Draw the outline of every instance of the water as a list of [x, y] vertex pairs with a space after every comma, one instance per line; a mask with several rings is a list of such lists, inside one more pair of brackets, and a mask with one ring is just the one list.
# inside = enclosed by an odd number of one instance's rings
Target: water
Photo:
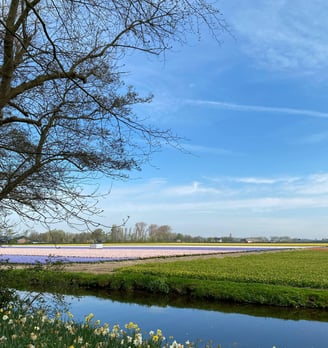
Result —
[[84, 316], [92, 312], [96, 319], [100, 319], [102, 323], [106, 322], [111, 325], [118, 324], [122, 327], [130, 321], [137, 323], [144, 333], [160, 328], [166, 337], [173, 335], [179, 343], [184, 343], [188, 340], [195, 342], [202, 340], [198, 347], [202, 347], [211, 340], [214, 348], [220, 344], [222, 348], [270, 348], [274, 347], [279, 348], [328, 348], [328, 313], [324, 311], [307, 311], [284, 309], [269, 309], [264, 307], [234, 306], [223, 305], [217, 310], [189, 308], [180, 308], [174, 304], [141, 304], [125, 302], [93, 296], [87, 296], [75, 297], [67, 296], [70, 311], [74, 314], [75, 320], [84, 321]]

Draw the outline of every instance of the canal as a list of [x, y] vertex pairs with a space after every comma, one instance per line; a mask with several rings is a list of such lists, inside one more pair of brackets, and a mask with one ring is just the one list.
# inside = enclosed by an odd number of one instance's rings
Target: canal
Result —
[[244, 306], [229, 304], [215, 304], [192, 302], [185, 303], [178, 299], [171, 299], [155, 297], [124, 297], [119, 293], [108, 298], [100, 296], [89, 295], [77, 296], [65, 296], [65, 300], [76, 321], [83, 321], [85, 315], [92, 313], [103, 323], [107, 322], [111, 325], [118, 324], [123, 328], [125, 324], [131, 321], [138, 324], [144, 334], [152, 330], [161, 329], [166, 337], [172, 336], [179, 342], [183, 344], [187, 341], [196, 342], [200, 348], [211, 341], [212, 347], [232, 348], [326, 348], [328, 344], [328, 311], [275, 308], [259, 306]]

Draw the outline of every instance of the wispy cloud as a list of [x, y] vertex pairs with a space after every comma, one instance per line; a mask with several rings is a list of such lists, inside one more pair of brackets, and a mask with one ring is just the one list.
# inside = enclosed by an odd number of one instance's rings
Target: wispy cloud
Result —
[[[139, 221], [143, 221], [147, 223], [170, 224], [174, 229], [177, 225], [182, 233], [199, 233], [200, 226], [211, 226], [211, 231], [222, 224], [229, 227], [229, 231], [234, 230], [242, 234], [244, 225], [239, 222], [244, 219], [250, 228], [256, 226], [261, 218], [271, 222], [270, 226], [263, 225], [262, 231], [267, 231], [274, 226], [278, 227], [274, 234], [288, 234], [293, 230], [298, 237], [300, 231], [284, 225], [275, 223], [281, 219], [303, 221], [310, 229], [311, 225], [318, 225], [318, 220], [326, 221], [328, 205], [328, 173], [319, 173], [305, 176], [267, 177], [231, 177], [203, 178], [178, 185], [165, 178], [157, 178], [146, 180], [140, 183], [134, 182], [126, 184], [114, 185], [108, 200], [103, 202], [104, 218], [118, 220], [127, 215], [131, 216], [130, 224]], [[326, 227], [321, 226], [322, 234]]]
[[293, 108], [277, 107], [273, 107], [257, 105], [250, 105], [217, 101], [203, 100], [197, 99], [193, 100], [191, 99], [184, 101], [189, 104], [214, 107], [221, 109], [238, 111], [243, 112], [257, 112], [266, 113], [287, 114], [292, 115], [312, 117], [321, 118], [328, 118], [328, 112], [322, 112], [314, 110], [302, 109]]
[[175, 197], [179, 196], [202, 195], [207, 194], [205, 195], [220, 194], [223, 192], [221, 190], [216, 188], [204, 185], [197, 181], [195, 181], [190, 184], [186, 185], [174, 186], [164, 189], [163, 193], [166, 197], [167, 195]]
[[324, 71], [328, 65], [328, 39], [326, 34], [328, 29], [328, 23], [326, 19], [326, 15], [328, 11], [328, 4], [326, 0], [320, 0], [312, 1], [304, 0], [292, 1], [280, 0], [274, 1], [258, 0], [243, 2], [235, 9], [231, 15], [231, 20], [239, 38], [243, 38], [242, 43], [244, 49], [257, 63], [275, 70], [281, 70], [291, 72], [295, 71], [302, 74], [307, 73], [313, 73], [317, 71]]
[[[126, 211], [130, 216], [138, 212], [143, 212], [151, 215], [154, 212], [160, 213], [161, 212], [181, 213], [186, 212], [190, 214], [199, 214], [199, 212], [217, 213], [228, 212], [234, 210], [237, 215], [242, 214], [243, 210], [255, 215], [260, 212], [264, 212], [268, 213], [303, 209], [309, 209], [328, 208], [328, 197], [320, 197], [316, 198], [310, 197], [257, 197], [259, 198], [245, 199], [231, 199], [191, 201], [188, 202], [175, 200], [174, 202], [165, 202], [161, 201], [155, 202], [147, 202], [143, 201], [136, 205], [131, 202], [116, 204], [107, 208], [107, 211], [116, 212], [121, 212]], [[305, 212], [301, 211], [300, 216], [301, 218]]]
[[178, 185], [163, 179], [154, 179], [138, 184], [130, 184], [126, 186], [118, 188], [113, 187], [112, 193], [110, 199], [116, 207], [118, 202], [123, 202], [123, 205], [135, 205], [137, 201], [137, 210], [142, 206], [165, 207], [190, 207], [194, 210], [200, 207], [207, 208], [211, 207], [222, 210], [228, 209], [271, 208], [288, 209], [302, 207], [328, 206], [328, 173], [322, 173], [301, 177], [250, 177], [235, 177], [207, 178], [202, 181], [198, 180], [189, 183]]
[[186, 150], [196, 155], [199, 154], [220, 155], [230, 155], [235, 154], [231, 151], [223, 148], [218, 147], [214, 147], [206, 146], [191, 144], [181, 144], [181, 147]]
[[236, 182], [248, 184], [263, 185], [271, 185], [283, 182], [289, 182], [293, 179], [289, 178], [270, 178], [250, 177], [241, 177], [239, 178], [233, 178], [232, 180]]
[[295, 193], [297, 194], [309, 196], [316, 196], [316, 197], [328, 195], [328, 174], [326, 173], [321, 173], [319, 174], [314, 174], [304, 178], [293, 187], [292, 187]]

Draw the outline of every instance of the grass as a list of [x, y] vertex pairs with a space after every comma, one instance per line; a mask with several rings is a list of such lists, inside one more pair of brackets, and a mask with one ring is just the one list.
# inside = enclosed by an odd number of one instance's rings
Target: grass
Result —
[[238, 257], [199, 259], [184, 261], [149, 263], [120, 269], [113, 274], [103, 274], [69, 273], [62, 270], [55, 271], [38, 269], [34, 270], [10, 270], [6, 277], [7, 284], [13, 284], [18, 288], [26, 288], [27, 284], [35, 288], [39, 287], [52, 290], [78, 288], [116, 290], [132, 292], [136, 290], [150, 293], [170, 294], [214, 301], [229, 301], [233, 302], [309, 308], [328, 308], [328, 251], [312, 250], [296, 250], [292, 251], [271, 252], [260, 254], [248, 254]]

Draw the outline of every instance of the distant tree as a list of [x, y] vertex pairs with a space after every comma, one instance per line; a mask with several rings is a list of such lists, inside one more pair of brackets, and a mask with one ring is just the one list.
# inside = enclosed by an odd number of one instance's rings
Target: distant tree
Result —
[[172, 233], [172, 229], [169, 225], [165, 225], [159, 226], [153, 224], [149, 226], [149, 239], [150, 241], [159, 242], [168, 242], [175, 241], [176, 239], [176, 234]]
[[63, 243], [67, 242], [66, 233], [65, 231], [57, 229], [53, 229], [55, 230], [51, 230], [45, 233], [46, 238], [48, 243], [53, 243], [57, 244], [59, 243]]
[[222, 238], [222, 242], [227, 243], [234, 242], [234, 239], [231, 234], [228, 236], [223, 236]]
[[6, 244], [10, 242], [10, 241], [14, 239], [14, 237], [18, 234], [11, 228], [2, 228], [0, 231], [0, 245], [2, 244]]
[[79, 232], [81, 233], [76, 233], [72, 234], [72, 242], [75, 243], [90, 243], [94, 241], [91, 235], [91, 232]]
[[135, 224], [134, 231], [134, 239], [137, 241], [145, 241], [147, 238], [147, 224], [144, 222], [138, 222]]
[[125, 241], [125, 242], [129, 240], [130, 238], [129, 233], [129, 229], [128, 227], [124, 227], [124, 230], [123, 241]]
[[154, 224], [150, 224], [148, 227], [148, 237], [150, 241], [155, 241], [156, 237], [156, 233], [158, 228], [158, 225]]
[[124, 240], [124, 230], [122, 226], [119, 226], [114, 224], [111, 228], [110, 234], [109, 235], [108, 240], [114, 242], [120, 242]]
[[41, 242], [40, 233], [32, 230], [33, 231], [27, 231], [25, 234], [28, 239], [32, 242], [36, 242], [37, 243]]
[[177, 233], [176, 236], [176, 241], [180, 242], [185, 240], [186, 235], [185, 237], [185, 235], [181, 233]]
[[205, 0], [95, 0], [91, 1], [69, 0], [2, 0], [0, 7], [0, 168], [0, 215], [15, 213], [23, 219], [51, 223], [65, 220], [72, 222], [78, 219], [83, 223], [91, 223], [98, 210], [96, 193], [84, 193], [83, 186], [99, 175], [110, 177], [126, 177], [130, 170], [137, 169], [162, 142], [173, 143], [177, 140], [169, 130], [158, 129], [145, 121], [145, 116], [137, 117], [133, 112], [133, 105], [151, 102], [152, 96], [139, 96], [133, 87], [124, 85], [122, 59], [128, 52], [139, 51], [148, 54], [158, 54], [170, 48], [173, 41], [184, 41], [186, 33], [199, 30], [204, 22], [215, 36], [226, 26], [218, 10]]
[[103, 241], [107, 238], [106, 237], [104, 230], [100, 228], [98, 228], [94, 230], [91, 233], [91, 237], [95, 242], [99, 241]]
[[192, 239], [192, 241], [198, 243], [202, 243], [206, 241], [206, 238], [205, 238], [201, 236], [194, 236]]

